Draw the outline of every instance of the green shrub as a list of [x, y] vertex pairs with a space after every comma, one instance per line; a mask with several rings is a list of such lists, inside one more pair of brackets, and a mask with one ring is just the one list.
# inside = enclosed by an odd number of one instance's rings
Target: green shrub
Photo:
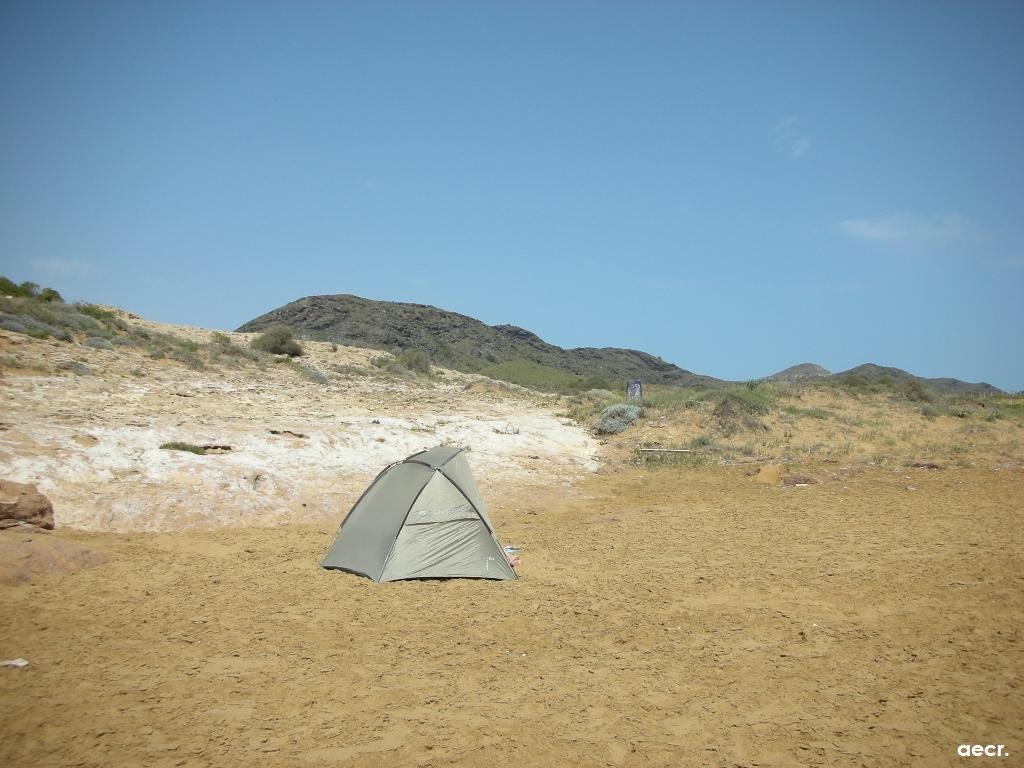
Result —
[[97, 320], [104, 321], [111, 321], [116, 319], [116, 315], [112, 311], [106, 310], [96, 305], [95, 304], [76, 304], [76, 308], [79, 313], [92, 317]]
[[702, 434], [695, 437], [690, 441], [688, 447], [692, 449], [714, 447], [715, 442], [712, 436], [706, 434]]
[[395, 376], [405, 376], [408, 372], [395, 356], [390, 354], [386, 354], [375, 357], [370, 360], [370, 364], [384, 373]]
[[899, 387], [899, 391], [906, 400], [913, 402], [918, 402], [929, 403], [933, 402], [933, 396], [918, 379], [905, 379]]
[[0, 313], [0, 328], [40, 339], [46, 339], [52, 337], [64, 340], [70, 339], [70, 334], [65, 330], [26, 314], [13, 314]]
[[199, 355], [197, 350], [189, 348], [187, 345], [179, 345], [175, 348], [173, 348], [164, 353], [164, 356], [182, 363], [193, 370], [202, 370], [206, 367], [204, 361]]
[[160, 445], [159, 448], [163, 450], [170, 450], [188, 452], [199, 455], [206, 455], [206, 449], [201, 446], [184, 442], [172, 441]]
[[735, 418], [746, 415], [766, 415], [777, 399], [778, 395], [776, 390], [768, 384], [762, 384], [754, 387], [747, 386], [733, 387], [717, 393], [713, 393], [709, 396], [716, 402], [712, 413], [719, 418]]
[[839, 384], [847, 388], [856, 389], [863, 389], [869, 387], [872, 381], [862, 374], [852, 374], [841, 377], [838, 381]]
[[406, 348], [397, 355], [397, 360], [405, 369], [419, 374], [430, 375], [432, 370], [430, 361], [426, 354], [421, 350], [416, 348]]
[[608, 407], [602, 412], [593, 425], [596, 434], [619, 434], [634, 423], [640, 416], [642, 412], [641, 408], [635, 405], [617, 404]]
[[250, 345], [254, 348], [268, 353], [293, 357], [303, 356], [304, 352], [303, 348], [294, 338], [292, 330], [285, 326], [274, 326], [252, 340]]
[[670, 387], [652, 387], [647, 387], [642, 402], [644, 408], [659, 409], [671, 412], [676, 412], [698, 408], [701, 403], [702, 394], [694, 388]]
[[[35, 298], [39, 295], [40, 287], [38, 284], [28, 281], [18, 284], [5, 277], [0, 276], [0, 294], [8, 296], [30, 298]], [[52, 289], [45, 289], [51, 292]]]
[[790, 405], [786, 405], [782, 407], [784, 412], [799, 418], [813, 418], [823, 420], [830, 418], [834, 413], [826, 409], [818, 407], [810, 408], [804, 408]]
[[213, 332], [209, 346], [209, 352], [214, 356], [225, 356], [231, 358], [240, 358], [247, 357], [247, 353], [245, 349], [234, 343], [232, 339], [223, 333]]

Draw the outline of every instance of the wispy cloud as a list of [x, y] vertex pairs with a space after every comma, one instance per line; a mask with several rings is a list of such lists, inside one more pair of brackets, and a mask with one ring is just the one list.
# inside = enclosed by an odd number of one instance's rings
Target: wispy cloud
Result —
[[91, 264], [72, 259], [67, 259], [56, 257], [51, 258], [40, 258], [30, 260], [30, 266], [34, 273], [50, 277], [88, 277], [94, 272]]
[[977, 232], [969, 218], [959, 213], [925, 216], [907, 213], [895, 213], [873, 217], [848, 219], [839, 222], [836, 227], [843, 234], [851, 238], [881, 243], [940, 244], [973, 239], [977, 237]]
[[783, 152], [795, 159], [800, 159], [806, 155], [814, 142], [814, 138], [806, 133], [800, 125], [799, 116], [793, 115], [777, 123], [774, 128], [775, 134], [774, 143], [778, 151]]

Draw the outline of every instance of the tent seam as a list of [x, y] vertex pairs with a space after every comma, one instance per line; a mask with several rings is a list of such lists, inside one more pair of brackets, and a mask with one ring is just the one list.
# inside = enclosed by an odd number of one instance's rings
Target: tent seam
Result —
[[[458, 483], [457, 483], [440, 468], [436, 469], [454, 486], [475, 511], [480, 520], [491, 535], [498, 547], [504, 558], [504, 550], [495, 532], [488, 522], [484, 515], [480, 511]], [[518, 581], [518, 575], [510, 563], [509, 568]]]
[[[419, 498], [435, 476], [439, 469], [431, 467], [432, 473], [423, 486], [413, 499], [402, 520], [401, 524], [397, 527], [395, 537], [381, 568], [381, 577], [382, 579], [388, 563], [394, 552], [395, 545], [397, 544], [397, 539], [406, 524], [407, 519]], [[422, 462], [411, 462], [426, 466]], [[407, 461], [403, 461], [402, 463], [407, 463]], [[472, 507], [472, 502], [469, 503]]]

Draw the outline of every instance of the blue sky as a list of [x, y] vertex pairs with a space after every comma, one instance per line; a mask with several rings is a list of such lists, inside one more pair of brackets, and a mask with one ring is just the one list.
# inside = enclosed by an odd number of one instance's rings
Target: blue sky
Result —
[[0, 274], [56, 287], [68, 297], [119, 305], [157, 320], [227, 329], [303, 295], [334, 293], [431, 304], [497, 323], [519, 324], [562, 346], [625, 346], [647, 350], [690, 370], [733, 379], [753, 378], [807, 360], [838, 371], [869, 360], [929, 376], [954, 376], [1024, 390], [1024, 4], [1017, 2], [782, 3], [442, 2], [7, 2], [0, 14]]

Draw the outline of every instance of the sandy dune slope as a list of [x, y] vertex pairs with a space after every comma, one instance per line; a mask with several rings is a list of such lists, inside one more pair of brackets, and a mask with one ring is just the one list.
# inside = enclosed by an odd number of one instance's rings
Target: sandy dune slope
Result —
[[[174, 362], [149, 360], [131, 349], [97, 350], [67, 343], [32, 341], [10, 334], [0, 339], [0, 347], [15, 348], [56, 373], [6, 376], [0, 382], [6, 408], [0, 422], [0, 477], [35, 484], [53, 501], [58, 525], [97, 530], [171, 530], [222, 525], [257, 525], [342, 516], [368, 481], [389, 463], [441, 442], [468, 446], [479, 481], [486, 489], [511, 479], [518, 483], [564, 483], [597, 467], [595, 441], [578, 425], [555, 415], [558, 399], [473, 384], [475, 378], [449, 372], [440, 379], [384, 379], [372, 376], [332, 377], [327, 385], [308, 380], [287, 366], [194, 371]], [[373, 353], [308, 342], [304, 365], [330, 373], [330, 365], [362, 363]], [[202, 456], [158, 448], [168, 441], [230, 447], [231, 451]], [[210, 332], [178, 327], [154, 326], [205, 341]], [[94, 373], [80, 376], [59, 368], [72, 361], [82, 361]]]

